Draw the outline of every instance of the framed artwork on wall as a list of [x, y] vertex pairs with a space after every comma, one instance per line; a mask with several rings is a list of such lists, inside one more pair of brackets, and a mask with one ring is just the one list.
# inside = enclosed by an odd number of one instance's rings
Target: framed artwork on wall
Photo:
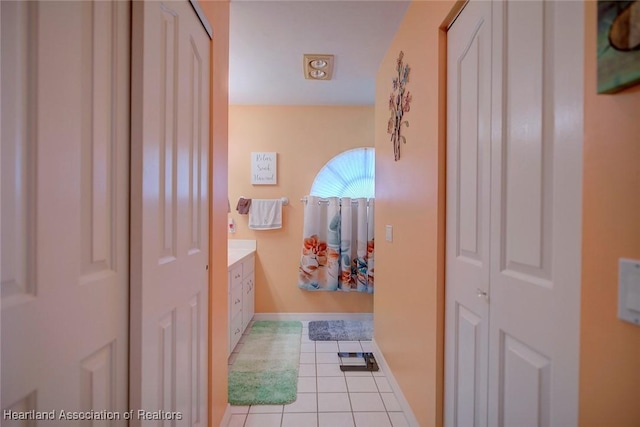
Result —
[[256, 185], [273, 185], [277, 184], [277, 152], [251, 152], [251, 184]]
[[598, 0], [597, 60], [598, 82], [598, 93], [614, 93], [636, 84], [640, 83], [640, 1], [606, 1]]

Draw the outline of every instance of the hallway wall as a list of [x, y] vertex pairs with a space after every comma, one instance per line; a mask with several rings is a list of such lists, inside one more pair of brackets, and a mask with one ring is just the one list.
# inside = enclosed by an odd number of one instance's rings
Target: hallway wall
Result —
[[[412, 2], [380, 67], [377, 78], [375, 116], [376, 163], [376, 236], [384, 236], [385, 225], [393, 225], [393, 242], [377, 239], [374, 331], [376, 340], [422, 427], [442, 425], [443, 384], [444, 238], [444, 154], [445, 150], [444, 129], [444, 90], [446, 47], [439, 27], [453, 6], [453, 1]], [[393, 148], [387, 133], [388, 104], [399, 51], [404, 51], [404, 62], [412, 68], [407, 88], [412, 94], [411, 110], [404, 115], [411, 125], [401, 130], [408, 141], [401, 146], [401, 159], [395, 163]]]
[[[301, 249], [304, 205], [299, 199], [308, 194], [316, 174], [331, 158], [346, 150], [358, 147], [373, 146], [373, 106], [265, 106], [231, 105], [229, 109], [229, 194], [232, 212], [228, 215], [235, 220], [237, 233], [228, 235], [230, 239], [255, 239], [257, 243], [256, 268], [256, 313], [295, 313], [336, 312], [369, 313], [373, 311], [373, 298], [371, 294], [332, 292], [311, 292], [297, 288], [297, 275]], [[251, 198], [279, 198], [285, 196], [290, 200], [289, 206], [283, 206], [283, 229], [256, 231], [248, 228], [248, 215], [240, 215], [235, 209], [239, 196]], [[251, 185], [251, 152], [277, 152], [277, 185]]]
[[219, 426], [227, 406], [227, 382], [228, 312], [226, 214], [227, 188], [228, 104], [229, 23], [229, 0], [201, 0], [200, 4], [214, 30], [214, 37], [211, 46], [211, 95], [210, 100], [211, 122], [210, 163], [211, 167], [210, 220], [211, 239], [210, 244], [210, 307], [209, 378], [209, 395], [210, 413], [207, 425]]
[[585, 139], [584, 143], [582, 289], [580, 381], [580, 425], [596, 427], [606, 425], [623, 427], [640, 426], [640, 406], [638, 402], [638, 388], [640, 384], [640, 327], [617, 319], [618, 258], [640, 259], [640, 85], [613, 95], [597, 95], [596, 90], [596, 29], [597, 9], [596, 2], [588, 1], [585, 10]]

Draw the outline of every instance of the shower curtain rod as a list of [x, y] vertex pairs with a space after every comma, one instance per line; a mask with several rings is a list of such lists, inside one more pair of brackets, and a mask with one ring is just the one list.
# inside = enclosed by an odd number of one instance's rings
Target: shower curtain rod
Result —
[[[321, 198], [318, 202], [319, 205], [324, 204], [329, 204], [329, 200], [325, 199], [326, 198]], [[308, 203], [308, 199], [304, 197], [299, 200], [305, 204]], [[352, 199], [351, 204], [358, 204], [358, 202], [357, 200], [353, 200]], [[367, 199], [366, 204], [368, 207], [369, 205], [369, 199]], [[342, 205], [342, 202], [340, 197], [340, 205]]]

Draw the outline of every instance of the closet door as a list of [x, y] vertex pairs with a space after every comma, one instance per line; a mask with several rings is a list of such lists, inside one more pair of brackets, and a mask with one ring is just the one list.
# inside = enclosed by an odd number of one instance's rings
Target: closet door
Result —
[[577, 426], [581, 249], [581, 203], [583, 104], [583, 2], [494, 2], [494, 49], [492, 165], [490, 337], [489, 382], [489, 425], [494, 426]]
[[447, 189], [446, 308], [445, 381], [445, 423], [449, 426], [486, 426], [487, 418], [488, 311], [490, 236], [490, 146], [491, 102], [491, 2], [470, 2], [448, 32]]
[[[128, 319], [129, 110], [130, 4], [126, 2], [1, 1], [0, 6], [1, 103], [0, 116], [2, 165], [1, 217], [2, 221], [1, 262], [2, 321], [1, 348], [2, 426], [25, 425], [70, 426], [79, 422], [62, 419], [59, 411], [127, 411]], [[54, 421], [9, 420], [5, 411], [56, 411]], [[111, 425], [124, 426], [126, 421], [114, 421]]]
[[163, 2], [155, 1], [134, 1], [133, 6], [132, 125], [132, 211], [131, 372], [130, 402], [132, 409], [182, 413], [182, 420], [134, 420], [133, 425], [202, 426], [207, 424], [208, 274], [209, 237], [208, 232], [209, 116], [210, 38], [187, 0]]

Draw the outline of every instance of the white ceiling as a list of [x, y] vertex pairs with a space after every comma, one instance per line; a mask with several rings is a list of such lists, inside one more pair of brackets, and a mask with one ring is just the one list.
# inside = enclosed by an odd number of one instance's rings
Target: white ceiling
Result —
[[[375, 78], [381, 61], [403, 17], [409, 2], [405, 1], [354, 1], [332, 0], [312, 1], [303, 0], [291, 1], [256, 1], [232, 0], [230, 6], [230, 65], [229, 90], [230, 104], [303, 105], [373, 105], [375, 92]], [[302, 70], [303, 64], [302, 56], [306, 54], [335, 54], [333, 79], [329, 81], [305, 80]]]

